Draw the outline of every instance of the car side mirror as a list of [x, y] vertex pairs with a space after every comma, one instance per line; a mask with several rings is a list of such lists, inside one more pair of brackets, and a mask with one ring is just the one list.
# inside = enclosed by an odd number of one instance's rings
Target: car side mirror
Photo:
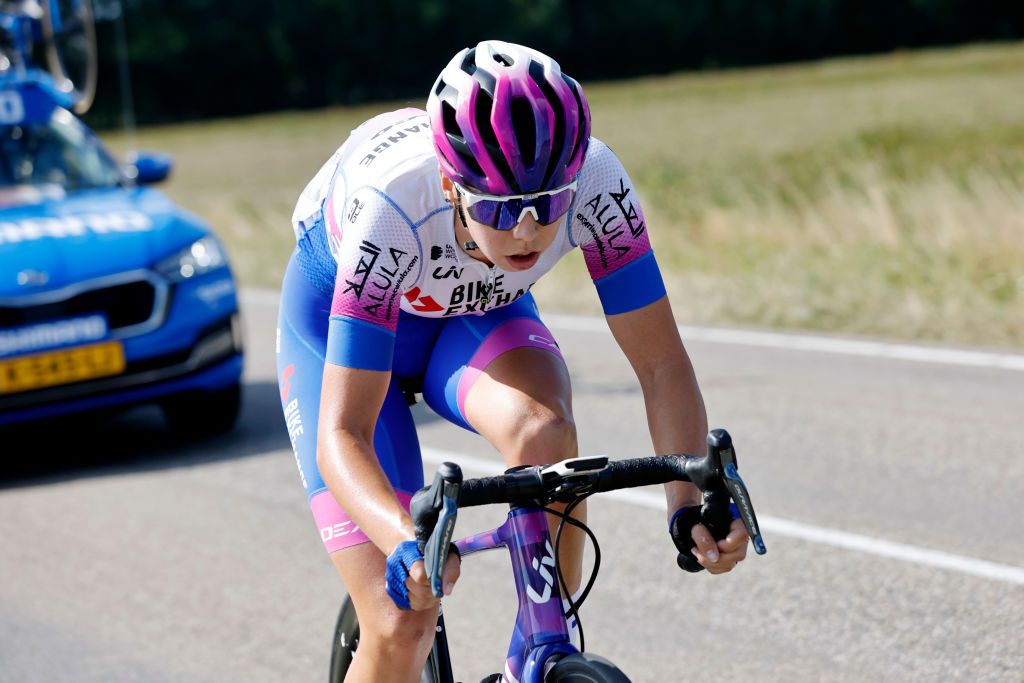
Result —
[[129, 178], [139, 185], [155, 184], [164, 180], [169, 176], [173, 165], [173, 160], [170, 155], [152, 152], [132, 152], [127, 155], [125, 171]]

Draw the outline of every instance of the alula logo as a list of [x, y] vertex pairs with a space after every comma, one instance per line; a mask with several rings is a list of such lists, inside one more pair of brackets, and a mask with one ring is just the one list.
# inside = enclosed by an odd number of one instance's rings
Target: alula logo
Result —
[[532, 562], [532, 568], [543, 578], [544, 586], [542, 592], [538, 593], [531, 585], [527, 584], [526, 591], [528, 598], [532, 601], [539, 604], [545, 603], [551, 598], [552, 588], [554, 584], [554, 576], [549, 567], [553, 570], [555, 566], [554, 552], [551, 546], [550, 541], [546, 541], [545, 548], [545, 553], [538, 558], [534, 558]]

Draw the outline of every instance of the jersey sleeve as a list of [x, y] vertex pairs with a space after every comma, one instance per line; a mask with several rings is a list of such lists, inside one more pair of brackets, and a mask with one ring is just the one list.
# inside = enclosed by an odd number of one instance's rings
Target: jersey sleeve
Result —
[[343, 200], [345, 205], [334, 212], [339, 240], [331, 245], [338, 263], [328, 331], [326, 362], [347, 367], [375, 370], [390, 370], [402, 293], [418, 280], [422, 266], [422, 252], [414, 227], [398, 207], [384, 194], [373, 188], [361, 188]]
[[631, 311], [652, 303], [665, 295], [665, 287], [650, 242], [645, 219], [633, 185], [617, 156], [604, 144], [593, 138], [580, 176], [579, 187], [569, 227], [571, 240], [581, 248], [589, 272], [595, 284], [605, 314], [610, 315]]

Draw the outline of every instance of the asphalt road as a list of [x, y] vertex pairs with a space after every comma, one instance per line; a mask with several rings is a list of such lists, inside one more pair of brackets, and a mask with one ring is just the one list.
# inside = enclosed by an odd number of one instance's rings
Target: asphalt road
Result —
[[[588, 649], [615, 660], [635, 681], [681, 681], [722, 677], [760, 681], [1024, 681], [1024, 543], [1021, 532], [1024, 486], [1024, 372], [690, 340], [689, 345], [713, 423], [733, 432], [743, 473], [764, 523], [769, 555], [751, 558], [730, 576], [684, 575], [675, 566], [662, 511], [648, 504], [658, 490], [635, 502], [606, 498], [591, 502], [591, 525], [601, 542], [602, 566], [595, 592], [582, 611]], [[269, 293], [249, 292], [244, 300], [249, 343], [244, 414], [235, 433], [195, 444], [174, 439], [154, 409], [142, 408], [116, 419], [54, 425], [3, 435], [4, 476], [0, 488], [0, 681], [319, 681], [325, 679], [334, 617], [343, 589], [322, 551], [298, 479], [279, 408], [273, 357], [275, 303]], [[608, 334], [560, 326], [555, 330], [572, 370], [581, 452], [625, 457], [649, 453], [641, 396], [624, 358]], [[445, 606], [457, 676], [468, 683], [499, 669], [516, 607], [507, 560], [497, 551], [467, 558], [459, 586]], [[497, 455], [481, 439], [451, 426], [417, 406], [416, 413], [428, 461], [464, 453], [468, 476], [499, 467]], [[496, 509], [463, 511], [458, 531], [468, 533], [501, 523], [502, 512]]]

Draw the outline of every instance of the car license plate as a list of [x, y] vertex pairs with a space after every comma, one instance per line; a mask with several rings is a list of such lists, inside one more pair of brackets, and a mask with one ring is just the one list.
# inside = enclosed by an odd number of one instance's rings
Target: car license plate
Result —
[[9, 394], [107, 376], [119, 374], [126, 368], [123, 347], [120, 342], [104, 342], [95, 344], [36, 354], [0, 361], [0, 394]]

